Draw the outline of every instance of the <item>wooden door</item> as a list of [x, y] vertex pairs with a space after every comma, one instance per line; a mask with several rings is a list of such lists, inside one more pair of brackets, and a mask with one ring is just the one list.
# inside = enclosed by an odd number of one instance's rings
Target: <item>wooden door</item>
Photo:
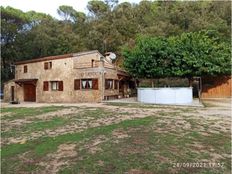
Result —
[[24, 101], [30, 101], [35, 102], [36, 100], [36, 87], [32, 84], [24, 84]]

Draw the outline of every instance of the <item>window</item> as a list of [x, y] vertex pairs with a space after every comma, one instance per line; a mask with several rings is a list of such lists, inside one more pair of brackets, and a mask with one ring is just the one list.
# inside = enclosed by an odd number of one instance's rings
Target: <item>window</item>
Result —
[[25, 65], [24, 68], [24, 73], [27, 73], [28, 69], [27, 70], [27, 65]]
[[82, 89], [92, 89], [92, 79], [83, 79], [81, 80], [82, 84]]
[[52, 67], [52, 62], [45, 62], [44, 64], [44, 68], [45, 70], [53, 68]]
[[43, 84], [43, 91], [48, 91], [49, 89], [49, 85], [48, 81], [44, 81]]
[[63, 81], [51, 81], [51, 90], [54, 91], [63, 91]]
[[91, 63], [91, 67], [94, 67], [94, 59], [92, 59]]
[[118, 89], [118, 82], [119, 84], [118, 80], [114, 80], [114, 89]]
[[111, 79], [106, 79], [105, 82], [105, 89], [113, 89], [113, 80]]
[[80, 86], [81, 88], [82, 89], [91, 89], [98, 90], [98, 79], [80, 79], [82, 80], [78, 79], [75, 79], [74, 82], [74, 90], [80, 90]]
[[52, 81], [51, 84], [51, 90], [54, 90], [52, 91], [58, 90], [58, 81]]

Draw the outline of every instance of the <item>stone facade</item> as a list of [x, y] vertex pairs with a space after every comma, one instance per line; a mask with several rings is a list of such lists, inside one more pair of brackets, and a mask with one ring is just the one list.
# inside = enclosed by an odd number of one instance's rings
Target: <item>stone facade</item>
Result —
[[3, 90], [4, 94], [4, 101], [11, 101], [11, 96], [12, 98], [11, 91], [11, 87], [15, 87], [15, 82], [12, 80], [9, 81], [4, 84], [4, 92]]
[[[27, 61], [17, 62], [15, 70], [15, 80], [5, 84], [4, 89], [4, 101], [9, 102], [11, 99], [11, 86], [15, 86], [14, 100], [24, 101], [32, 95], [36, 95], [34, 97], [36, 102], [44, 102], [48, 103], [57, 102], [100, 102], [108, 97], [113, 96], [118, 97], [120, 94], [118, 85], [109, 89], [105, 89], [105, 79], [112, 79], [115, 84], [119, 80], [118, 76], [129, 77], [126, 73], [118, 70], [115, 66], [97, 51], [90, 51], [79, 53], [66, 55], [47, 57]], [[74, 84], [75, 79], [80, 81], [78, 89], [75, 89]], [[95, 79], [95, 87], [93, 87], [93, 79]], [[62, 82], [62, 87], [58, 86], [60, 81]], [[35, 87], [35, 94], [33, 94], [33, 90]], [[61, 88], [63, 89], [53, 90], [57, 88]], [[88, 84], [85, 83], [87, 79]], [[125, 87], [120, 87], [124, 89]]]

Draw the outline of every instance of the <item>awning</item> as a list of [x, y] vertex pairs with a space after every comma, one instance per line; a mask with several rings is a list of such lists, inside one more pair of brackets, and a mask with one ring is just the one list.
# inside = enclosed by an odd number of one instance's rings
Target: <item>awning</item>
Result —
[[23, 84], [31, 84], [36, 85], [36, 84], [38, 80], [39, 79], [18, 79], [13, 81], [15, 82], [15, 83], [21, 86]]
[[121, 70], [117, 70], [117, 73], [118, 75], [127, 76], [129, 77], [129, 74], [125, 71]]
[[127, 75], [117, 74], [119, 81], [123, 80], [127, 80], [131, 79], [131, 77]]

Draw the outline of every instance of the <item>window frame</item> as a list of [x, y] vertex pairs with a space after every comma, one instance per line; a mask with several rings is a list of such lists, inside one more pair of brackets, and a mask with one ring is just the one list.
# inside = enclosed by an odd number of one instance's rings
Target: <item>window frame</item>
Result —
[[[98, 90], [98, 86], [99, 84], [98, 85], [98, 81], [99, 83], [98, 78], [86, 78], [82, 79], [74, 79], [74, 90]], [[87, 81], [86, 82], [85, 86], [87, 83], [87, 88], [83, 87], [83, 81]], [[91, 86], [89, 83], [91, 80]]]
[[91, 61], [91, 66], [92, 68], [95, 67], [95, 60], [93, 58]]
[[52, 62], [51, 61], [49, 62], [44, 62], [44, 70], [47, 70], [52, 69]]
[[[93, 79], [81, 79], [81, 86], [80, 84], [81, 88], [81, 89], [86, 90], [92, 90], [93, 88]], [[89, 87], [87, 88], [84, 87], [83, 89], [83, 81], [86, 81], [86, 84], [86, 85], [89, 84]], [[88, 82], [91, 81], [92, 84], [90, 88], [90, 84], [88, 83], [87, 82]]]
[[23, 72], [26, 73], [28, 72], [28, 67], [29, 66], [25, 65], [23, 67]]
[[[59, 91], [59, 81], [50, 81], [51, 85], [51, 91]], [[56, 83], [56, 89], [53, 89], [54, 85], [53, 87], [53, 83]]]
[[[113, 90], [114, 88], [114, 80], [112, 79], [105, 79], [105, 90]], [[112, 82], [110, 86], [110, 83], [109, 85], [106, 83], [111, 82]]]

